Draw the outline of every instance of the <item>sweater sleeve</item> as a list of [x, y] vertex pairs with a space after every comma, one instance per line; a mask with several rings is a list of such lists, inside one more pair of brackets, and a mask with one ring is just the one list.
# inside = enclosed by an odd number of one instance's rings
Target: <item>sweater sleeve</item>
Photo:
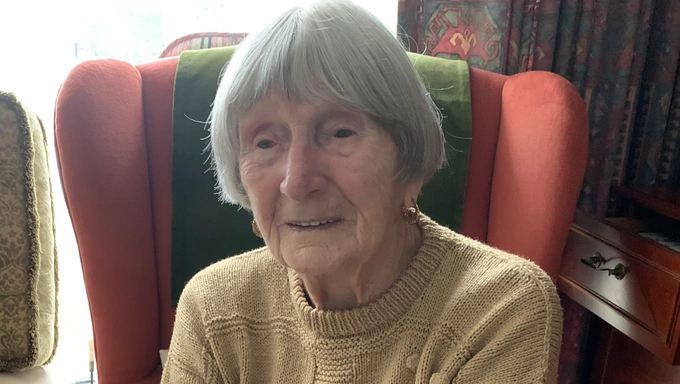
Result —
[[512, 288], [507, 297], [495, 306], [485, 321], [478, 328], [469, 349], [469, 358], [451, 382], [455, 384], [482, 383], [543, 383], [552, 384], [557, 382], [558, 359], [562, 335], [562, 310], [557, 292], [549, 277], [542, 275], [529, 277], [521, 284]]
[[207, 341], [203, 319], [202, 298], [203, 293], [196, 278], [193, 278], [187, 285], [183, 291], [178, 304], [172, 338], [165, 367], [164, 367], [161, 384], [227, 384], [219, 378], [216, 365]]

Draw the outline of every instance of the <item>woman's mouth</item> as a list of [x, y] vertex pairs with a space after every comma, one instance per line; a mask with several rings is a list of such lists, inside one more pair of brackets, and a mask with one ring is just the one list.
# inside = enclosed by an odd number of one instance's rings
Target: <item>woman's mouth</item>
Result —
[[322, 230], [327, 229], [341, 222], [340, 219], [335, 218], [333, 219], [316, 220], [304, 221], [296, 221], [288, 222], [287, 224], [290, 228], [295, 230], [302, 231]]

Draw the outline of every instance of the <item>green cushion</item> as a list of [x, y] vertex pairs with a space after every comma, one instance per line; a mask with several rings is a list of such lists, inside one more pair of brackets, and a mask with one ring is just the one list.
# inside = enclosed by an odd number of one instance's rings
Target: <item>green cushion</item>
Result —
[[[172, 235], [172, 300], [175, 305], [186, 282], [197, 272], [216, 261], [263, 245], [263, 241], [252, 234], [250, 213], [235, 206], [220, 204], [215, 193], [215, 181], [213, 173], [208, 171], [208, 155], [205, 151], [208, 133], [206, 124], [217, 89], [219, 74], [237, 47], [227, 47], [183, 52], [180, 57], [175, 80], [173, 115], [173, 167], [172, 196], [173, 212]], [[460, 231], [467, 174], [471, 129], [470, 94], [468, 65], [463, 61], [454, 61], [413, 54], [408, 54], [424, 80], [433, 99], [444, 115], [443, 126], [447, 141], [447, 155], [450, 165], [436, 174], [430, 182], [425, 185], [419, 204], [421, 210], [438, 222]]]

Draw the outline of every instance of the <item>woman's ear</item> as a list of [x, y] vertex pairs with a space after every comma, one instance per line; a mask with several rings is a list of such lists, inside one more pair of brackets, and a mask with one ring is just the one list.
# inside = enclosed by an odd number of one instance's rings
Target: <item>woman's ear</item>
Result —
[[404, 200], [404, 206], [409, 207], [413, 205], [413, 201], [417, 201], [423, 185], [425, 181], [420, 180], [409, 183], [406, 188]]

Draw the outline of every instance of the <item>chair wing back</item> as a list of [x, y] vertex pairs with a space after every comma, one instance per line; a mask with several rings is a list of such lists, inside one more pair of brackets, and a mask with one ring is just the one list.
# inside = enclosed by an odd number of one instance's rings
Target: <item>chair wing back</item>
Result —
[[[565, 231], [565, 216], [569, 218], [576, 202], [575, 188], [580, 188], [586, 160], [588, 122], [583, 103], [574, 88], [561, 77], [544, 72], [532, 72], [513, 77], [509, 87], [505, 88], [503, 83], [509, 77], [471, 68], [472, 108], [475, 140], [472, 144], [472, 155], [467, 185], [466, 215], [463, 224], [462, 232], [471, 237], [486, 241], [489, 228], [493, 228], [489, 243], [512, 252], [520, 254], [536, 262], [554, 277], [559, 263], [560, 245], [566, 237]], [[521, 193], [527, 205], [532, 203], [528, 196], [554, 196], [551, 213], [542, 215], [540, 203], [532, 206], [541, 215], [541, 219], [533, 220], [530, 210], [518, 209], [527, 222], [523, 222], [526, 228], [514, 226], [515, 230], [506, 231], [504, 225], [512, 226], [515, 222], [502, 214], [489, 216], [490, 211], [492, 174], [495, 168], [495, 151], [499, 136], [501, 109], [505, 116], [501, 146], [510, 150], [498, 158], [504, 162], [505, 155], [521, 157], [521, 153], [510, 151], [511, 141], [516, 137], [521, 142], [525, 134], [535, 134], [533, 130], [540, 125], [550, 128], [545, 132], [537, 134], [533, 143], [557, 143], [543, 147], [533, 147], [537, 152], [537, 159], [548, 150], [557, 149], [559, 154], [551, 159], [571, 165], [565, 174], [560, 175], [559, 183], [547, 185], [555, 179], [538, 179], [540, 187], [527, 194]], [[245, 34], [216, 33], [205, 32], [182, 37], [171, 43], [161, 56], [177, 55], [187, 49], [200, 49], [239, 44]], [[504, 189], [498, 186], [493, 210], [508, 215], [518, 213], [504, 208], [508, 197], [512, 196], [505, 193]], [[525, 170], [525, 177], [530, 173], [534, 176], [556, 165], [551, 161], [531, 166], [539, 173]], [[550, 231], [551, 235], [544, 234], [543, 241], [533, 242], [537, 229], [541, 232]], [[551, 104], [555, 107], [545, 111], [540, 111], [543, 105]], [[520, 127], [519, 122], [530, 122], [527, 129]], [[496, 179], [496, 185], [503, 184], [505, 179]], [[522, 115], [527, 109], [536, 112]], [[524, 99], [518, 103], [513, 99]], [[559, 149], [570, 149], [567, 153]], [[542, 85], [534, 88], [533, 83]]]
[[[77, 239], [93, 323], [100, 383], [158, 383], [160, 379], [158, 350], [169, 346], [174, 316], [170, 301], [172, 110], [173, 84], [177, 61], [175, 57], [137, 66], [113, 60], [90, 61], [79, 64], [67, 77], [58, 96], [55, 114], [55, 140], [62, 185]], [[464, 234], [531, 259], [555, 278], [585, 169], [587, 143], [587, 121], [584, 104], [572, 86], [557, 75], [543, 72], [532, 72], [509, 77], [471, 68], [471, 86], [473, 133], [462, 230]]]
[[55, 141], [62, 187], [77, 239], [92, 319], [99, 378], [99, 383], [156, 383], [160, 382], [159, 349], [169, 346], [174, 314], [170, 306], [170, 191], [171, 127], [173, 83], [177, 57], [137, 67], [120, 61], [110, 60], [87, 61], [76, 66], [67, 77], [58, 95], [55, 113]]
[[472, 180], [467, 187], [463, 233], [483, 240], [490, 245], [524, 257], [536, 263], [555, 279], [559, 269], [562, 253], [573, 217], [586, 167], [588, 144], [588, 123], [586, 106], [571, 83], [556, 74], [540, 71], [533, 71], [506, 77], [501, 89], [489, 87], [497, 74], [479, 82], [472, 81], [473, 144], [469, 174]]

